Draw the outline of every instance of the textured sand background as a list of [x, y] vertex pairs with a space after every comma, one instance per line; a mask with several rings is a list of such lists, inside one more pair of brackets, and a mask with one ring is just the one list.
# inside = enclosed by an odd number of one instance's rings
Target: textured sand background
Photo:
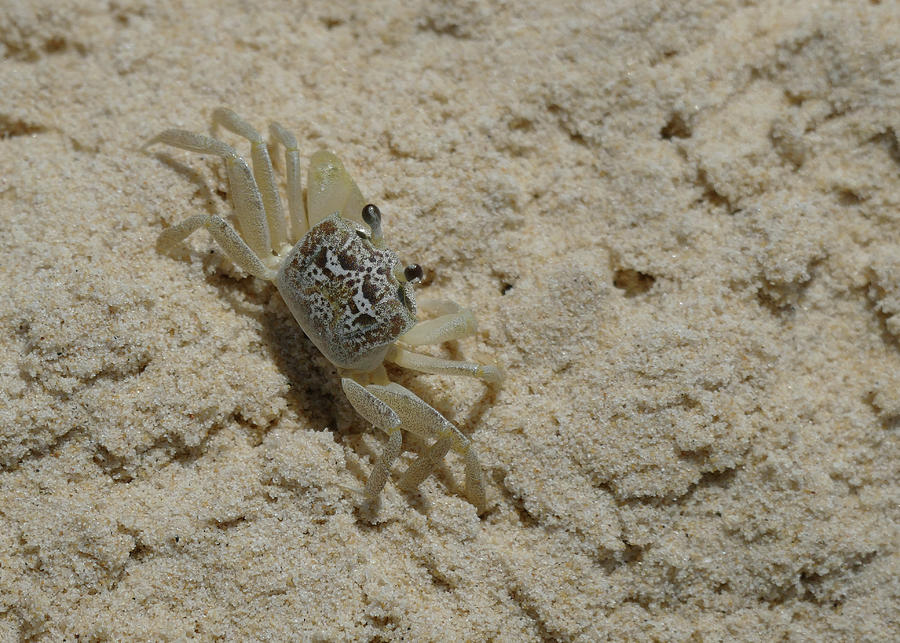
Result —
[[[299, 638], [401, 640], [793, 639], [896, 640], [900, 637], [900, 437], [900, 7], [897, 2], [445, 2], [211, 3], [8, 1], [0, 3], [0, 479], [0, 640]], [[261, 129], [273, 118], [297, 133], [305, 156], [324, 146], [338, 151], [369, 199], [381, 205], [391, 246], [429, 269], [421, 294], [469, 303], [481, 318], [480, 334], [439, 353], [495, 361], [509, 373], [502, 390], [473, 381], [391, 372], [473, 436], [487, 472], [492, 509], [480, 518], [462, 496], [462, 464], [454, 456], [413, 495], [389, 483], [377, 515], [359, 511], [355, 497], [384, 441], [351, 411], [332, 368], [297, 328], [276, 291], [236, 270], [202, 231], [174, 254], [155, 249], [160, 231], [195, 212], [228, 213], [227, 187], [220, 160], [161, 147], [141, 155], [140, 143], [168, 126], [206, 132], [216, 106], [231, 106]], [[410, 441], [393, 480], [423, 445]]]

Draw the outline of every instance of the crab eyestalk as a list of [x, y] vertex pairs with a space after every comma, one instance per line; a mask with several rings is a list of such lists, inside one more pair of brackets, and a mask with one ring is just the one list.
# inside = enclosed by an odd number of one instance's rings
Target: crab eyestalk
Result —
[[383, 246], [384, 241], [381, 224], [381, 214], [379, 208], [372, 204], [367, 204], [362, 210], [362, 219], [369, 227], [371, 231], [371, 238], [373, 243], [379, 247]]

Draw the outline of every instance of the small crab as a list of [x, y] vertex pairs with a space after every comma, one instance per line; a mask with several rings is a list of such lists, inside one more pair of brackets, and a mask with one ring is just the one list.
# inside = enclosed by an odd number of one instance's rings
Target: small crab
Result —
[[425, 373], [473, 376], [492, 383], [502, 380], [497, 366], [442, 359], [413, 352], [410, 347], [441, 343], [475, 334], [477, 325], [471, 312], [450, 301], [420, 302], [419, 308], [434, 318], [419, 322], [413, 285], [423, 277], [419, 265], [401, 266], [396, 254], [385, 246], [379, 209], [366, 201], [338, 158], [329, 151], [317, 151], [310, 160], [306, 193], [302, 191], [299, 150], [296, 138], [277, 123], [270, 123], [271, 146], [284, 148], [288, 217], [284, 212], [266, 142], [250, 125], [229, 109], [214, 110], [213, 122], [251, 141], [252, 170], [231, 146], [216, 139], [183, 130], [166, 130], [145, 143], [144, 149], [158, 142], [195, 152], [219, 155], [224, 159], [238, 230], [220, 216], [197, 214], [163, 231], [160, 242], [166, 248], [205, 226], [232, 261], [253, 276], [273, 282], [304, 333], [339, 371], [344, 392], [360, 416], [386, 433], [388, 442], [367, 480], [363, 494], [370, 501], [378, 499], [402, 446], [402, 430], [434, 441], [425, 453], [411, 464], [399, 482], [402, 488], [414, 489], [427, 478], [451, 448], [465, 460], [466, 497], [479, 511], [485, 507], [485, 491], [482, 470], [469, 439], [431, 406], [404, 387], [389, 380], [383, 363], [389, 362]]

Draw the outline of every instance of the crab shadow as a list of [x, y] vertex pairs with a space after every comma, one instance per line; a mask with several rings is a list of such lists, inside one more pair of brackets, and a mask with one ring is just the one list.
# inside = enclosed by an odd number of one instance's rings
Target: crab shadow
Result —
[[304, 419], [310, 427], [323, 430], [332, 428], [336, 433], [336, 440], [340, 443], [348, 428], [348, 419], [352, 417], [353, 410], [345, 399], [340, 386], [340, 379], [336, 370], [305, 335], [272, 286], [271, 298], [275, 299], [260, 316], [262, 328], [261, 336], [272, 360], [289, 382], [288, 402], [298, 417]]

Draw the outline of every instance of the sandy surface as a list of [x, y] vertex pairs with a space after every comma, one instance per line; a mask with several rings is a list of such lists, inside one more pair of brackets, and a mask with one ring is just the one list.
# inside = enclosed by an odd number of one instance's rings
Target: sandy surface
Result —
[[[896, 640], [900, 637], [900, 141], [900, 7], [897, 2], [490, 2], [278, 3], [204, 3], [11, 1], [0, 4], [0, 445], [0, 640], [214, 639], [505, 640], [691, 639]], [[203, 231], [173, 254], [156, 250], [159, 232], [195, 212], [228, 213], [227, 186], [219, 159], [163, 148], [141, 155], [140, 143], [168, 126], [208, 132], [212, 108], [232, 106], [261, 129], [273, 118], [297, 133], [305, 156], [324, 146], [338, 151], [368, 198], [382, 206], [390, 246], [429, 269], [423, 296], [454, 298], [477, 310], [481, 332], [438, 353], [494, 361], [509, 374], [505, 386], [391, 371], [473, 437], [486, 470], [492, 508], [480, 518], [463, 497], [461, 461], [454, 456], [413, 495], [388, 484], [378, 513], [360, 511], [356, 496], [385, 440], [354, 414], [330, 365], [301, 333], [274, 288], [235, 269]], [[410, 439], [392, 481], [424, 446]]]

